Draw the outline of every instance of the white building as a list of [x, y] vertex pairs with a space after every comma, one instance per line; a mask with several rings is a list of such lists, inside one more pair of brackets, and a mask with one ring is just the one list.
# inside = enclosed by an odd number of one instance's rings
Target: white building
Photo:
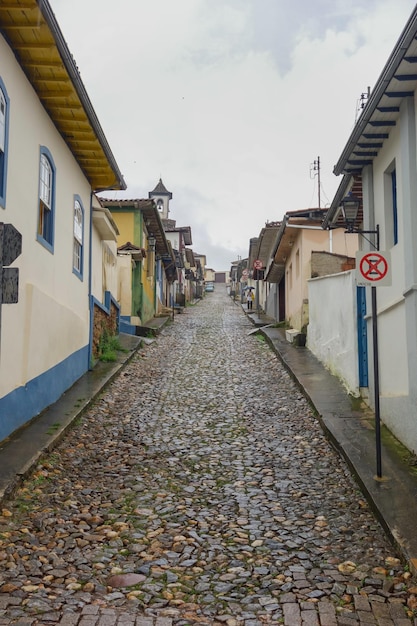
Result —
[[[417, 51], [417, 8], [415, 8], [382, 72], [334, 169], [336, 175], [344, 174], [347, 181], [362, 176], [363, 223], [359, 225], [362, 230], [380, 232], [379, 250], [390, 254], [392, 285], [376, 287], [380, 383], [380, 407], [382, 420], [399, 439], [413, 452], [417, 452], [417, 248], [417, 139], [416, 125]], [[369, 399], [373, 401], [375, 385], [372, 364], [373, 347], [372, 342], [370, 290], [367, 286], [367, 305], [369, 380]], [[328, 223], [337, 221], [339, 200], [333, 201]], [[371, 250], [367, 240], [363, 239], [362, 249]], [[376, 241], [371, 233], [366, 238]]]
[[[19, 270], [18, 303], [1, 305], [0, 388], [0, 441], [24, 424], [53, 402], [89, 368], [92, 356], [95, 302], [105, 314], [117, 305], [107, 288], [113, 283], [110, 275], [111, 257], [109, 252], [107, 274], [103, 276], [102, 255], [112, 247], [102, 247], [102, 241], [115, 241], [114, 227], [105, 214], [97, 215], [93, 229], [93, 193], [105, 189], [125, 189], [124, 182], [93, 109], [78, 71], [47, 0], [27, 0], [23, 5], [16, 0], [11, 0], [0, 7], [0, 223], [13, 225], [22, 236], [22, 253], [12, 265]], [[100, 260], [92, 258], [93, 245], [100, 255]]]

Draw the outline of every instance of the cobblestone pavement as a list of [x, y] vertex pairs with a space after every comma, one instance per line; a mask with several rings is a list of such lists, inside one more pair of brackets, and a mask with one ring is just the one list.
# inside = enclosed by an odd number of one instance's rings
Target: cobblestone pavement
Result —
[[239, 308], [222, 292], [216, 291], [175, 319], [152, 344], [139, 351], [58, 446], [37, 468], [0, 513], [0, 625], [123, 626], [220, 625], [353, 626], [357, 625], [402, 626], [412, 624], [417, 590], [374, 518], [345, 465], [326, 440], [305, 398], [265, 342], [249, 332], [253, 327]]

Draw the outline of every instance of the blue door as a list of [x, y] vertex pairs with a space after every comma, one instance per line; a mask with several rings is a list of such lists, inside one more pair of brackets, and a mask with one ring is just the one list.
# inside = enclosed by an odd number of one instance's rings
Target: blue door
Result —
[[358, 356], [359, 378], [359, 387], [368, 387], [368, 362], [367, 339], [367, 322], [365, 318], [366, 316], [366, 289], [362, 286], [357, 286], [357, 322], [358, 344]]

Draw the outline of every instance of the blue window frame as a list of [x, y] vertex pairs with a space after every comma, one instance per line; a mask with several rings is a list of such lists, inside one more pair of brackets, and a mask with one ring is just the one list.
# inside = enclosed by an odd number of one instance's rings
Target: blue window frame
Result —
[[7, 171], [8, 139], [9, 115], [10, 102], [7, 93], [5, 86], [1, 78], [0, 79], [0, 206], [5, 208], [6, 196]]
[[45, 246], [49, 251], [53, 252], [54, 242], [55, 203], [56, 169], [52, 156], [46, 147], [41, 146], [40, 153], [39, 186], [38, 219], [38, 225], [37, 240]]
[[81, 280], [83, 276], [83, 261], [84, 239], [84, 209], [80, 198], [77, 194], [74, 198], [73, 219], [73, 271]]
[[391, 180], [392, 200], [393, 222], [393, 243], [395, 246], [398, 242], [398, 222], [397, 199], [397, 193], [396, 172], [395, 168], [391, 173]]

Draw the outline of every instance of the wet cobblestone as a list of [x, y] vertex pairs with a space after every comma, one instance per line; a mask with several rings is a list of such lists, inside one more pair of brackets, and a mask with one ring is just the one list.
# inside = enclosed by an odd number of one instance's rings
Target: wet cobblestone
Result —
[[265, 624], [336, 626], [367, 624], [404, 626], [414, 623], [416, 585], [400, 563], [344, 464], [329, 444], [303, 395], [261, 337], [247, 334], [253, 328], [241, 310], [222, 292], [216, 291], [169, 324], [155, 342], [141, 349], [53, 452], [45, 458], [0, 513], [0, 624], [82, 626], [160, 626], [204, 624], [258, 626]]

